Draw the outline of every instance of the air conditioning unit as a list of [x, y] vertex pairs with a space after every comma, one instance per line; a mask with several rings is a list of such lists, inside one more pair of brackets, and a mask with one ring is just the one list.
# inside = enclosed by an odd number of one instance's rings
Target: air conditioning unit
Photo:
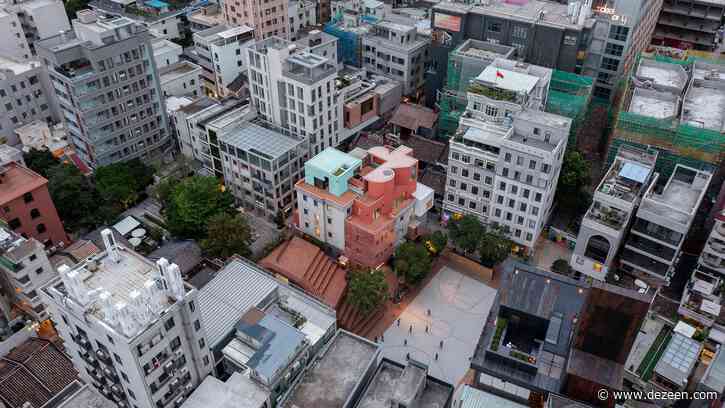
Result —
[[177, 407], [181, 406], [185, 400], [185, 397], [183, 396], [179, 396], [175, 401], [175, 403]]
[[168, 361], [170, 362], [165, 363], [163, 367], [164, 371], [167, 372], [171, 371], [173, 369], [174, 363], [173, 361]]
[[180, 370], [180, 374], [181, 376], [186, 375], [189, 371], [190, 370], [186, 367], [182, 367]]

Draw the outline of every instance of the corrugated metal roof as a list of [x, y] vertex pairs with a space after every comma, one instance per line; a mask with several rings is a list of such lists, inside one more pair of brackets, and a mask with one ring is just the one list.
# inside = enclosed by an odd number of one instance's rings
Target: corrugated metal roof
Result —
[[228, 264], [206, 285], [199, 291], [199, 304], [201, 317], [207, 332], [208, 344], [213, 348], [225, 337], [234, 330], [236, 323], [249, 308], [256, 306], [264, 299], [277, 289], [278, 284], [275, 279], [261, 271], [251, 264], [235, 259]]
[[527, 406], [490, 393], [464, 385], [464, 386], [460, 399], [461, 399], [460, 408], [524, 408]]

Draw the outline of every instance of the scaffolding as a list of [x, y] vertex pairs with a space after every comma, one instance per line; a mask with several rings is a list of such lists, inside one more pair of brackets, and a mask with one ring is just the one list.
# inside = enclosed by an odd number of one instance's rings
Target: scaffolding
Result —
[[593, 78], [558, 70], [554, 70], [552, 73], [546, 107], [546, 112], [557, 114], [572, 119], [572, 124], [569, 137], [568, 145], [573, 147], [577, 145], [578, 136], [589, 115], [589, 109], [592, 96], [593, 82]]
[[337, 13], [324, 27], [323, 31], [337, 38], [337, 52], [338, 58], [345, 64], [357, 67], [361, 67], [362, 57], [361, 55], [362, 51], [361, 37], [356, 31], [358, 28], [345, 29], [344, 25], [344, 21], [341, 13]]
[[[660, 119], [627, 111], [635, 88], [631, 83], [633, 79], [629, 78], [622, 82], [620, 91], [622, 96], [613, 120], [614, 126], [613, 136], [607, 152], [607, 160], [610, 164], [620, 146], [627, 145], [642, 148], [656, 149], [658, 153], [656, 169], [664, 180], [668, 179], [677, 164], [683, 164], [697, 169], [714, 171], [725, 158], [725, 136], [720, 131], [694, 126], [681, 122], [679, 115]], [[725, 61], [712, 60], [696, 56], [687, 56], [681, 59], [662, 55], [642, 56], [638, 58], [635, 68], [643, 58], [686, 66], [686, 70], [691, 73], [695, 62], [721, 63]]]

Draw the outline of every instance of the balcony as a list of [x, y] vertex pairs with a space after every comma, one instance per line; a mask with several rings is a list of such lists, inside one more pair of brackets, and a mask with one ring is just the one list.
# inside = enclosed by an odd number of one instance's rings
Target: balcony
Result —
[[621, 261], [630, 264], [638, 269], [642, 270], [651, 274], [656, 275], [662, 278], [666, 278], [669, 270], [670, 266], [646, 256], [638, 253], [626, 247], [622, 253]]
[[146, 376], [148, 376], [158, 369], [160, 367], [170, 358], [171, 354], [164, 351], [162, 351], [149, 362], [144, 365], [144, 371]]
[[74, 81], [79, 81], [80, 79], [87, 78], [95, 74], [95, 71], [88, 60], [81, 59], [55, 67], [55, 71], [69, 80]]

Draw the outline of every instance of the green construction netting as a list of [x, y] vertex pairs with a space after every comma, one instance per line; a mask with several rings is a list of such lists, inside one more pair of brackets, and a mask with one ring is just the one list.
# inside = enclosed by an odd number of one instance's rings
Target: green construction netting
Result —
[[577, 135], [588, 115], [591, 98], [593, 79], [585, 76], [558, 70], [553, 70], [551, 78], [549, 92], [547, 99], [546, 110], [548, 112], [561, 115], [573, 119], [568, 144], [575, 147]]

